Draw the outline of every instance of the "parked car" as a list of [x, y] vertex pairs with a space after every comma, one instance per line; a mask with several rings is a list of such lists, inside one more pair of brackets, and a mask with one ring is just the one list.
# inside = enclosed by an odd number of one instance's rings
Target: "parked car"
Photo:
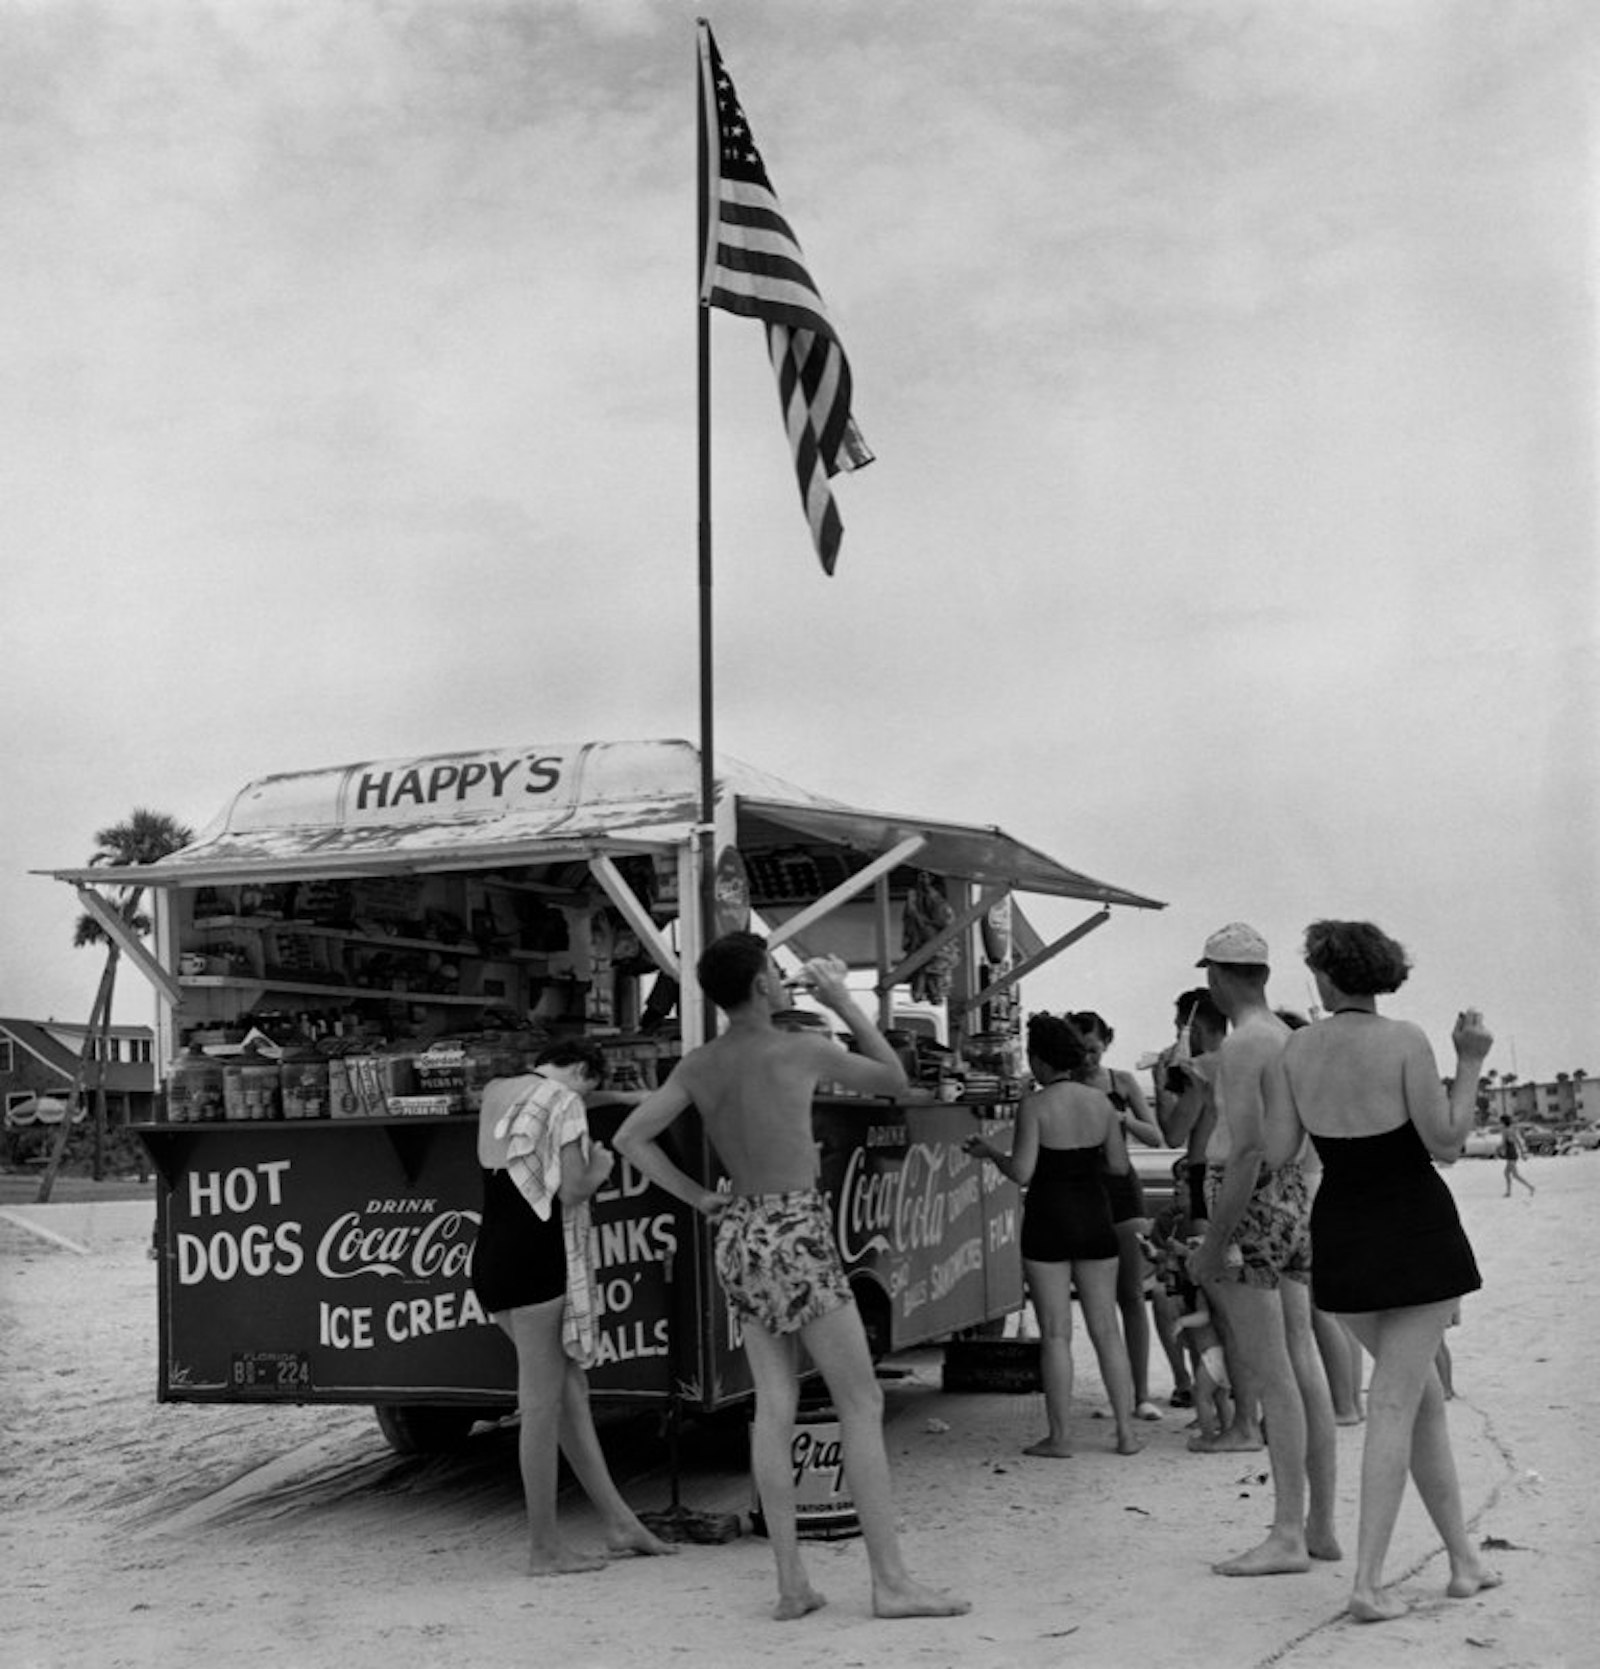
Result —
[[1502, 1133], [1497, 1126], [1491, 1129], [1485, 1128], [1475, 1130], [1467, 1136], [1463, 1151], [1463, 1157], [1472, 1158], [1495, 1158], [1498, 1153]]
[[1565, 1132], [1556, 1152], [1566, 1154], [1600, 1150], [1600, 1126], [1588, 1125], [1580, 1125]]
[[1546, 1156], [1556, 1153], [1562, 1139], [1558, 1132], [1540, 1124], [1526, 1123], [1518, 1127], [1530, 1156]]

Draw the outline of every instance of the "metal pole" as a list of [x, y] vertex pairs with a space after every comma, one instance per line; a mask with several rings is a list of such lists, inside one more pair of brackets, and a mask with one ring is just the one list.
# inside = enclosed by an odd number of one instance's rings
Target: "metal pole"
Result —
[[697, 236], [696, 241], [697, 343], [699, 687], [700, 820], [707, 832], [702, 847], [698, 900], [704, 945], [713, 933], [715, 842], [711, 835], [715, 806], [711, 482], [710, 308], [700, 294], [708, 264], [713, 258], [708, 242], [710, 231], [711, 128], [714, 116], [714, 91], [709, 84], [709, 63], [703, 20], [699, 30], [697, 89]]

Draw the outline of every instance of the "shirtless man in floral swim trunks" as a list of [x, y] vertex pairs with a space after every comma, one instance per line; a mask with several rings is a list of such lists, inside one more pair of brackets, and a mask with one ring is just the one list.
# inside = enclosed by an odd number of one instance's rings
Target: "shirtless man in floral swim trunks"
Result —
[[1271, 1168], [1265, 1159], [1269, 1146], [1267, 1079], [1278, 1063], [1291, 1029], [1267, 1006], [1267, 942], [1248, 924], [1233, 923], [1209, 936], [1199, 965], [1207, 969], [1209, 990], [1233, 1028], [1216, 1052], [1212, 1084], [1217, 1116], [1206, 1151], [1208, 1220], [1204, 1241], [1190, 1256], [1189, 1276], [1217, 1301], [1261, 1405], [1274, 1489], [1274, 1520], [1265, 1542], [1212, 1568], [1220, 1575], [1245, 1576], [1306, 1572], [1312, 1560], [1341, 1558], [1333, 1521], [1336, 1435], [1331, 1398], [1311, 1330], [1309, 1196], [1296, 1159]]
[[[696, 969], [701, 989], [726, 1014], [726, 1030], [685, 1057], [619, 1129], [613, 1145], [648, 1178], [714, 1221], [716, 1266], [731, 1308], [739, 1319], [755, 1386], [752, 1468], [777, 1566], [779, 1621], [801, 1617], [826, 1603], [809, 1582], [799, 1551], [791, 1454], [799, 1387], [798, 1343], [823, 1375], [840, 1425], [846, 1480], [860, 1521], [871, 1571], [873, 1612], [881, 1618], [964, 1614], [969, 1603], [923, 1586], [909, 1575], [898, 1543], [882, 1424], [882, 1401], [863, 1327], [837, 1254], [828, 1204], [820, 1193], [811, 1104], [818, 1081], [832, 1081], [863, 1095], [903, 1096], [907, 1082], [896, 1055], [847, 990], [845, 964], [829, 957], [805, 965], [814, 996], [849, 1027], [858, 1052], [844, 1053], [827, 1037], [782, 1031], [772, 1018], [791, 1001], [762, 938], [734, 932], [708, 946]], [[672, 1162], [659, 1145], [659, 1137], [689, 1107], [697, 1109], [709, 1141], [729, 1175], [731, 1194], [708, 1190]]]

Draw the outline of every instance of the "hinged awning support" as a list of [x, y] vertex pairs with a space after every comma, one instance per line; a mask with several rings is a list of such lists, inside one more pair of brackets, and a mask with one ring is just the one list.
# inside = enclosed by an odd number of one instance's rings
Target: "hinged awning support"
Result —
[[590, 858], [589, 868], [596, 880], [639, 938], [640, 942], [663, 973], [681, 984], [680, 962], [669, 943], [656, 924], [648, 909], [629, 885], [613, 860], [605, 854], [596, 854]]
[[962, 1004], [962, 1013], [970, 1013], [995, 995], [1011, 986], [1108, 921], [1111, 913], [1108, 909], [1103, 909], [1003, 974]]
[[102, 928], [121, 951], [167, 999], [175, 1007], [181, 1003], [182, 993], [177, 980], [161, 966], [117, 908], [95, 890], [83, 884], [77, 884], [74, 889], [84, 909]]

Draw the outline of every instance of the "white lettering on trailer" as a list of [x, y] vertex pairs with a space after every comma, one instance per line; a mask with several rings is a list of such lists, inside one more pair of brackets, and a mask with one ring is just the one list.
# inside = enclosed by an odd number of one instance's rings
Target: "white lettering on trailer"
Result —
[[225, 1210], [240, 1214], [253, 1209], [262, 1192], [256, 1173], [264, 1180], [266, 1202], [274, 1207], [283, 1204], [282, 1176], [290, 1167], [290, 1160], [264, 1161], [253, 1167], [237, 1167], [228, 1171], [194, 1172], [189, 1175], [189, 1212], [193, 1217], [221, 1215]]

